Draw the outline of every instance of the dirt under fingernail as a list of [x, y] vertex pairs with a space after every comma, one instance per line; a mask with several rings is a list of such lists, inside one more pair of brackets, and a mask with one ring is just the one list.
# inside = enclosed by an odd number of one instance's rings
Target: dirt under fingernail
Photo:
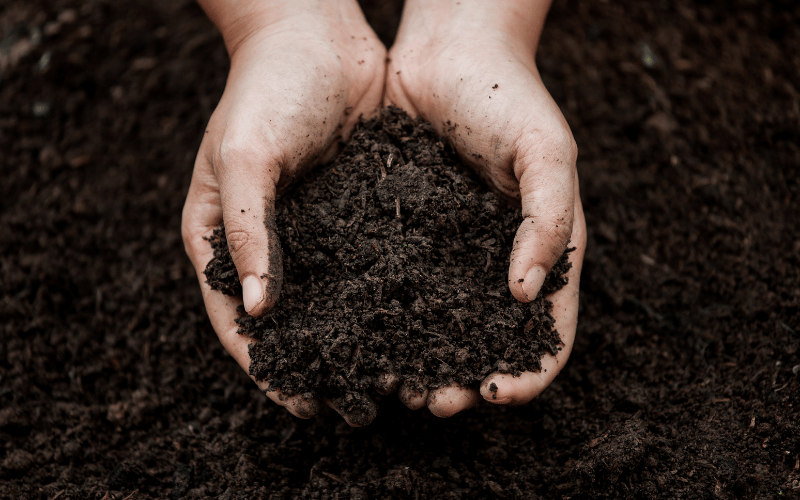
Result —
[[489, 390], [492, 394], [492, 399], [495, 400], [497, 399], [498, 385], [497, 387], [496, 383], [492, 382], [489, 386]]

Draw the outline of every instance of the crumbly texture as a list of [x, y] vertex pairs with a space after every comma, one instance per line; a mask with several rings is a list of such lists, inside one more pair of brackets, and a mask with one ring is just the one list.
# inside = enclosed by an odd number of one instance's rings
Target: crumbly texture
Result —
[[[508, 261], [515, 233], [522, 220], [520, 211], [499, 200], [461, 164], [428, 123], [414, 119], [398, 108], [388, 107], [372, 120], [361, 122], [337, 160], [312, 175], [276, 204], [277, 231], [284, 246], [284, 291], [274, 311], [258, 320], [240, 311], [240, 333], [259, 340], [251, 348], [251, 374], [286, 393], [316, 397], [345, 398], [348, 406], [363, 404], [363, 396], [382, 373], [393, 373], [417, 392], [452, 384], [475, 387], [492, 371], [518, 375], [524, 371], [540, 371], [543, 354], [558, 355], [560, 339], [551, 314], [552, 304], [546, 297], [567, 284], [566, 273], [571, 266], [566, 251], [546, 280], [538, 297], [527, 305], [514, 300], [507, 286]], [[241, 289], [222, 227], [209, 239], [215, 253], [205, 272], [210, 287], [230, 295], [241, 295]]]

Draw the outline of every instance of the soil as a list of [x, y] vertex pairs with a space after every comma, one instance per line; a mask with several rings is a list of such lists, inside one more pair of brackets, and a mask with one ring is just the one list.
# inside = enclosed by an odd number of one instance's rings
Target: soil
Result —
[[[589, 234], [581, 285], [581, 311], [573, 355], [554, 383], [531, 404], [518, 408], [480, 407], [447, 420], [405, 409], [394, 396], [380, 398], [378, 418], [367, 428], [351, 429], [334, 414], [300, 421], [266, 399], [220, 345], [205, 315], [195, 274], [182, 250], [179, 216], [202, 132], [224, 86], [228, 65], [222, 41], [192, 2], [4, 1], [0, 13], [0, 498], [82, 499], [207, 498], [746, 498], [800, 498], [800, 227], [800, 126], [800, 13], [794, 1], [555, 2], [536, 58], [543, 79], [567, 118], [580, 149], [578, 166]], [[384, 27], [396, 26], [395, 4], [366, 9]]]
[[[373, 415], [367, 393], [388, 372], [416, 392], [453, 384], [477, 388], [481, 381], [494, 371], [519, 375], [524, 371], [541, 371], [541, 355], [557, 355], [562, 343], [551, 315], [553, 305], [546, 297], [565, 286], [570, 263], [566, 252], [547, 278], [537, 299], [523, 305], [514, 299], [505, 283], [514, 235], [522, 219], [520, 211], [507, 206], [456, 159], [456, 154], [443, 144], [429, 123], [412, 119], [399, 108], [388, 107], [371, 120], [361, 121], [340, 155], [275, 203], [275, 225], [283, 247], [284, 283], [279, 305], [269, 314], [255, 320], [240, 307], [239, 332], [260, 341], [252, 345], [250, 374], [288, 395], [336, 399], [354, 419], [368, 423]], [[241, 287], [222, 227], [209, 239], [215, 255], [204, 272], [212, 289], [241, 297]]]

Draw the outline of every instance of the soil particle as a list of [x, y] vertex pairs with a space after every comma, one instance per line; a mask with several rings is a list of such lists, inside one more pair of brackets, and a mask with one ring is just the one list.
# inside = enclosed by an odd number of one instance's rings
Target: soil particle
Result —
[[[288, 395], [305, 394], [336, 399], [337, 405], [359, 414], [362, 421], [370, 417], [364, 395], [383, 373], [392, 373], [416, 392], [452, 384], [475, 387], [492, 371], [515, 374], [541, 370], [541, 355], [558, 353], [560, 341], [551, 313], [553, 304], [545, 297], [566, 285], [569, 249], [547, 278], [538, 297], [528, 305], [516, 302], [505, 285], [510, 249], [521, 218], [519, 209], [507, 207], [463, 166], [430, 125], [391, 106], [369, 121], [361, 122], [338, 158], [277, 202], [275, 229], [286, 250], [284, 296], [274, 311], [262, 318], [253, 318], [240, 311], [239, 332], [260, 341], [251, 347], [251, 375]], [[241, 295], [241, 288], [228, 248], [223, 227], [208, 239], [215, 252], [205, 271], [210, 287], [223, 293]]]
[[492, 382], [489, 386], [489, 390], [492, 394], [492, 399], [497, 399], [498, 385], [497, 387], [496, 383]]

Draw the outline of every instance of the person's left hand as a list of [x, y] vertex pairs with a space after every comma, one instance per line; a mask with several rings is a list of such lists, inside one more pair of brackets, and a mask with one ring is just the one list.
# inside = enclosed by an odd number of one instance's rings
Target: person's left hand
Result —
[[446, 417], [476, 404], [481, 397], [494, 404], [522, 404], [534, 398], [554, 380], [571, 352], [577, 324], [579, 280], [586, 242], [585, 222], [579, 195], [576, 166], [577, 148], [566, 120], [542, 83], [533, 57], [549, 3], [540, 1], [522, 5], [518, 10], [488, 2], [474, 0], [425, 2], [408, 0], [395, 46], [391, 49], [384, 103], [396, 105], [431, 122], [440, 134], [445, 135], [461, 156], [498, 192], [522, 205], [523, 220], [515, 238], [509, 270], [509, 287], [515, 299], [528, 303], [536, 297], [547, 274], [569, 245], [577, 247], [569, 256], [573, 266], [568, 273], [569, 284], [550, 297], [554, 305], [553, 315], [564, 345], [558, 356], [544, 355], [541, 372], [525, 372], [519, 377], [497, 373], [490, 374], [482, 383], [479, 391], [453, 385], [420, 394], [401, 386], [400, 399], [411, 408], [427, 407], [436, 415]]

